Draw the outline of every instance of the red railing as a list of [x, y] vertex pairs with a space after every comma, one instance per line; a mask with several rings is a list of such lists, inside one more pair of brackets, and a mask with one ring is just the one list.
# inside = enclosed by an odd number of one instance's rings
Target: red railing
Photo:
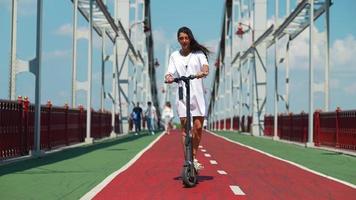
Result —
[[356, 110], [344, 111], [338, 109], [334, 112], [326, 112], [324, 113], [320, 112], [316, 112], [316, 118], [320, 121], [317, 125], [316, 131], [315, 142], [317, 145], [321, 145], [345, 149], [356, 150]]
[[243, 115], [241, 119], [241, 131], [244, 132], [249, 132], [251, 131], [252, 121], [252, 116], [245, 116]]
[[247, 119], [247, 131], [245, 131], [250, 133], [251, 132], [252, 124], [252, 120], [253, 120], [252, 116], [248, 116]]
[[[231, 118], [227, 118], [225, 121], [224, 119], [213, 122], [212, 121], [212, 125], [214, 124], [216, 129], [220, 130], [224, 130], [224, 128], [225, 126], [227, 131], [228, 129], [229, 131], [232, 127], [232, 130], [239, 130], [240, 127], [239, 116], [236, 116], [232, 118], [232, 121]], [[226, 123], [226, 127], [225, 124], [225, 122]], [[248, 129], [244, 130], [247, 131], [247, 130]], [[244, 117], [243, 118], [244, 120]]]
[[[279, 115], [278, 118], [278, 136], [282, 139], [299, 142], [307, 142], [307, 138], [308, 132], [307, 133], [308, 127], [308, 117], [309, 116], [304, 113], [298, 114], [293, 114], [291, 113], [287, 115]], [[273, 129], [272, 132], [273, 134]]]
[[1, 126], [0, 131], [0, 158], [11, 157], [19, 155], [25, 155], [27, 152], [27, 135], [23, 134], [25, 128], [23, 125], [24, 118], [23, 117], [23, 108], [22, 103], [7, 101], [0, 101], [0, 122]]
[[[313, 140], [316, 146], [326, 146], [345, 149], [356, 150], [356, 110], [344, 111], [338, 109], [333, 112], [326, 112], [316, 111], [313, 116], [314, 120], [313, 135]], [[282, 139], [304, 143], [308, 141], [308, 114], [307, 113], [283, 115], [278, 115], [278, 136]], [[273, 136], [273, 116], [265, 116], [264, 127], [265, 125], [264, 134], [266, 136]]]
[[264, 118], [264, 135], [267, 136], [273, 136], [274, 132], [273, 134], [274, 128], [274, 117], [271, 115], [266, 115]]
[[239, 116], [235, 116], [234, 118], [233, 116], [233, 130], [239, 130], [240, 123], [239, 120]]
[[315, 120], [316, 123], [314, 124], [315, 128], [314, 135], [315, 136], [314, 141], [317, 146], [322, 145], [328, 146], [332, 146], [336, 147], [336, 135], [335, 133], [337, 129], [336, 126], [337, 123], [336, 118], [336, 113], [334, 112], [326, 112], [322, 113], [318, 112], [315, 112], [314, 116]]
[[219, 129], [219, 130], [223, 130], [224, 128], [224, 119], [221, 119], [219, 122], [219, 126], [220, 124]]
[[[25, 98], [23, 101], [20, 97], [17, 102], [14, 101], [0, 100], [0, 160], [21, 156], [28, 155], [29, 151], [33, 149], [34, 139], [34, 106]], [[41, 106], [41, 141], [40, 148], [43, 150], [49, 150], [78, 143], [83, 142], [86, 134], [86, 111], [81, 107], [78, 109], [71, 109], [66, 105], [63, 107], [53, 107], [49, 101], [46, 106]], [[107, 112], [100, 112], [92, 111], [91, 137], [95, 139], [101, 138], [109, 136], [112, 130], [111, 121], [111, 113]], [[119, 132], [120, 128], [118, 114], [116, 117], [115, 131]]]
[[231, 128], [231, 118], [227, 118], [225, 121], [226, 124], [225, 125], [226, 130], [230, 130]]
[[[301, 142], [305, 142], [307, 141], [308, 119], [308, 115], [303, 112], [299, 114], [293, 114], [291, 113], [287, 115], [286, 114], [282, 114], [278, 116], [278, 126], [277, 135], [282, 139], [293, 141]], [[273, 136], [274, 134], [274, 116], [270, 115], [266, 115], [264, 119], [264, 135], [267, 136]]]
[[246, 132], [246, 126], [245, 123], [246, 125], [245, 120], [245, 116], [243, 115], [241, 119], [241, 130], [242, 132]]
[[106, 137], [108, 137], [110, 134], [112, 130], [111, 121], [111, 113], [107, 112], [100, 112], [102, 113], [96, 112], [92, 112], [92, 120], [91, 127], [92, 137], [95, 139]]

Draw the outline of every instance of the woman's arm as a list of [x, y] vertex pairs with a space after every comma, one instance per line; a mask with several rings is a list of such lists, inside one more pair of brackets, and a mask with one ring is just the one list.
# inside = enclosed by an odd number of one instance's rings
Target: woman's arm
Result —
[[200, 71], [196, 74], [197, 78], [201, 78], [206, 77], [209, 73], [209, 67], [207, 58], [205, 54], [201, 52], [197, 54], [199, 60], [200, 66], [201, 64]]
[[197, 78], [201, 78], [206, 77], [209, 73], [209, 66], [206, 64], [204, 64], [201, 69], [201, 71], [196, 74]]
[[164, 78], [166, 83], [173, 83], [174, 79], [173, 73], [174, 75], [176, 72], [176, 67], [174, 62], [173, 53], [170, 57], [169, 62], [167, 73], [166, 73]]

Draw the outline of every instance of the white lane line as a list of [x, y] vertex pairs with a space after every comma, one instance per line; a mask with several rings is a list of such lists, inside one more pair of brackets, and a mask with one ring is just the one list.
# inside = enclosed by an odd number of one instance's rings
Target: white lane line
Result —
[[246, 195], [241, 189], [239, 186], [234, 185], [230, 185], [230, 189], [232, 190], [235, 195]]
[[211, 155], [207, 153], [205, 153], [204, 156], [207, 157], [211, 157]]
[[202, 149], [204, 147], [200, 145], [199, 144], [199, 148]]
[[202, 152], [206, 152], [206, 150], [205, 149], [201, 149]]
[[143, 149], [137, 154], [127, 163], [118, 170], [114, 172], [107, 177], [100, 183], [90, 190], [90, 191], [80, 198], [80, 200], [83, 200], [92, 199], [107, 185], [117, 176], [121, 173], [127, 169], [132, 165], [149, 149], [163, 136], [166, 134], [162, 134], [159, 136], [153, 141], [145, 148]]
[[217, 170], [218, 173], [222, 175], [226, 175], [227, 173], [225, 171], [221, 170]]
[[214, 160], [210, 160], [210, 163], [216, 165], [217, 163], [218, 162]]
[[320, 172], [315, 171], [306, 167], [288, 160], [283, 159], [255, 148], [249, 146], [236, 141], [234, 141], [225, 137], [219, 135], [215, 133], [208, 130], [205, 130], [209, 133], [215, 136], [223, 139], [232, 143], [234, 143], [239, 145], [250, 149], [265, 155], [278, 160], [288, 163], [306, 171], [310, 172], [315, 174], [326, 178], [340, 183], [350, 187], [354, 189], [356, 189], [356, 185], [353, 184], [336, 178], [326, 175]]

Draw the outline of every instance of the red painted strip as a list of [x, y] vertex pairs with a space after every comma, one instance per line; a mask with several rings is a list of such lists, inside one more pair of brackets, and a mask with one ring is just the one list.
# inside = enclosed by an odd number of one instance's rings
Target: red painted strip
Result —
[[184, 188], [180, 176], [181, 170], [183, 163], [183, 157], [181, 141], [181, 135], [176, 131], [172, 131], [171, 135], [165, 135], [150, 149], [141, 156], [141, 158], [125, 171], [117, 176], [114, 180], [97, 195], [95, 199], [170, 199], [227, 199], [232, 199], [236, 198], [229, 187], [232, 184], [226, 175], [221, 175], [217, 173], [218, 167], [210, 165], [209, 160], [204, 157], [203, 153], [199, 150], [198, 160], [206, 167], [199, 173], [199, 184], [193, 188]]
[[[205, 167], [201, 172], [199, 176], [200, 183], [194, 188], [184, 188], [180, 176], [183, 161], [182, 148], [180, 141], [180, 135], [176, 130], [172, 134], [164, 136], [136, 162], [128, 169], [119, 175], [94, 198], [97, 199], [264, 199], [344, 199], [353, 199], [356, 195], [356, 190], [336, 182], [303, 170], [290, 164], [280, 161], [230, 142], [207, 133], [203, 135], [202, 145], [212, 157], [207, 159], [199, 149], [198, 159]], [[230, 189], [229, 185], [236, 185], [240, 187], [246, 195], [244, 196], [235, 196]], [[210, 165], [209, 159], [217, 160], [218, 165]], [[216, 170], [223, 170], [227, 172], [227, 175], [219, 175]]]
[[219, 164], [220, 168], [227, 172], [231, 182], [235, 182], [246, 194], [249, 199], [314, 199], [355, 199], [356, 195], [356, 190], [344, 185], [301, 169], [292, 165], [272, 158], [265, 155], [219, 138], [210, 134], [204, 134], [202, 144], [209, 152]]

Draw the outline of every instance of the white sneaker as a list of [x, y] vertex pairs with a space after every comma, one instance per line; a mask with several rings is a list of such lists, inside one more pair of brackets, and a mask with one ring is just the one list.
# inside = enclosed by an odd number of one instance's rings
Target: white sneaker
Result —
[[152, 130], [151, 134], [154, 135], [155, 134]]
[[138, 135], [137, 131], [134, 135]]
[[194, 159], [193, 164], [194, 164], [194, 168], [198, 171], [204, 168], [204, 166], [200, 163], [199, 163], [197, 159]]

